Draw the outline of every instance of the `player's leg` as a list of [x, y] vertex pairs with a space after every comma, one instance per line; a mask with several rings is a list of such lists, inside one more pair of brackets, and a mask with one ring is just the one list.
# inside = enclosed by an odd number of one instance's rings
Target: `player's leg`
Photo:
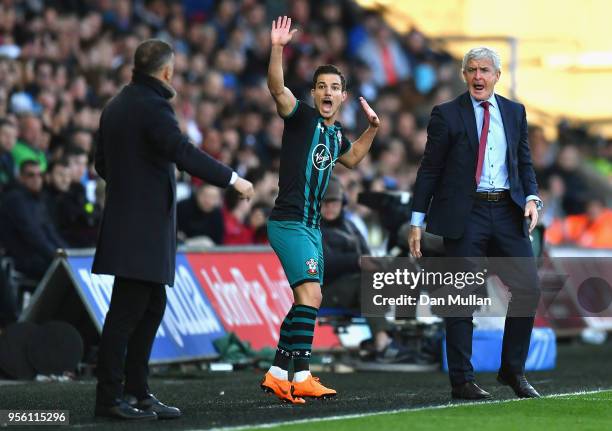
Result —
[[[294, 308], [294, 304], [288, 311], [281, 325], [278, 344], [273, 364], [265, 375], [260, 387], [267, 392], [273, 393], [282, 400], [291, 403], [302, 403], [305, 401], [300, 398], [294, 398], [291, 392], [292, 388], [288, 376], [288, 371], [291, 364], [292, 354], [292, 336], [291, 327]], [[292, 247], [296, 246], [294, 239], [295, 234], [290, 223], [275, 221], [269, 221], [268, 226], [268, 234], [271, 245], [280, 261], [291, 285], [293, 271], [291, 262], [288, 258], [291, 254]]]
[[307, 253], [302, 259], [306, 258], [306, 275], [317, 281], [305, 281], [294, 288], [295, 303], [292, 324], [292, 337], [294, 373], [293, 384], [295, 396], [325, 398], [336, 396], [336, 391], [322, 385], [317, 378], [311, 375], [309, 365], [312, 352], [312, 346], [317, 315], [322, 301], [321, 283], [323, 279], [323, 257], [321, 237], [318, 229], [306, 228], [305, 241], [301, 249]]

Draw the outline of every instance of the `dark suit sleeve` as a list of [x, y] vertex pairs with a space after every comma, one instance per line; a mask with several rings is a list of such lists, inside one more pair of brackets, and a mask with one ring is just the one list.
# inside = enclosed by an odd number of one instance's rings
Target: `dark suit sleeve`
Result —
[[221, 187], [228, 187], [232, 172], [230, 168], [219, 162], [193, 145], [186, 136], [181, 133], [173, 110], [169, 102], [162, 100], [148, 105], [147, 113], [149, 136], [162, 156], [175, 163], [179, 169], [187, 172], [191, 175], [196, 176], [211, 184]]
[[413, 206], [411, 210], [419, 212], [426, 213], [431, 199], [444, 166], [450, 142], [447, 124], [438, 106], [433, 108], [427, 131], [427, 141], [424, 155], [419, 168], [414, 188]]
[[538, 195], [538, 189], [535, 174], [532, 163], [528, 141], [528, 129], [525, 106], [521, 105], [522, 111], [522, 117], [520, 133], [520, 139], [518, 147], [518, 173], [526, 196], [533, 195]]

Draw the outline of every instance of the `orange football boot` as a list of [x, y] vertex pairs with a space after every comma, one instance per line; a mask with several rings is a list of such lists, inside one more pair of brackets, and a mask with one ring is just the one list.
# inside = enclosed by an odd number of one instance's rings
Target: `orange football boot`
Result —
[[294, 387], [293, 396], [296, 397], [309, 397], [323, 399], [331, 398], [336, 396], [337, 392], [333, 389], [327, 388], [321, 384], [319, 378], [311, 375], [303, 382], [293, 382], [293, 389]]
[[270, 393], [275, 395], [282, 401], [293, 404], [305, 404], [305, 399], [293, 396], [293, 387], [291, 382], [287, 380], [282, 380], [275, 377], [269, 372], [267, 372], [262, 381], [260, 386], [264, 392]]

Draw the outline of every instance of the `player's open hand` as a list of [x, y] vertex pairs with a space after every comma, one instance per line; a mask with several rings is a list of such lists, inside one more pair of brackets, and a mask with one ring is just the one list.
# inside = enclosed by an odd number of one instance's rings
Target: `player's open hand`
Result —
[[276, 45], [284, 46], [290, 42], [293, 36], [298, 30], [296, 29], [291, 30], [291, 18], [284, 16], [279, 18], [272, 23], [271, 38], [271, 42], [273, 46]]
[[250, 200], [254, 195], [254, 191], [253, 184], [249, 181], [242, 178], [238, 178], [233, 186], [240, 195], [241, 199]]
[[380, 121], [377, 115], [367, 102], [364, 97], [360, 97], [359, 100], [362, 108], [364, 112], [368, 119], [370, 126], [374, 128], [378, 128], [380, 124]]

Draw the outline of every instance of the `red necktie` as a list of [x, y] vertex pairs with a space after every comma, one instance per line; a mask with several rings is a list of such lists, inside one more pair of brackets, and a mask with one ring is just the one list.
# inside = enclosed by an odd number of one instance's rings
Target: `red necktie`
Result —
[[489, 130], [490, 116], [489, 108], [490, 102], [486, 101], [480, 103], [484, 110], [484, 117], [483, 124], [481, 132], [479, 145], [478, 158], [476, 172], [475, 177], [477, 187], [478, 186], [482, 172], [484, 158], [486, 150], [487, 138]]

